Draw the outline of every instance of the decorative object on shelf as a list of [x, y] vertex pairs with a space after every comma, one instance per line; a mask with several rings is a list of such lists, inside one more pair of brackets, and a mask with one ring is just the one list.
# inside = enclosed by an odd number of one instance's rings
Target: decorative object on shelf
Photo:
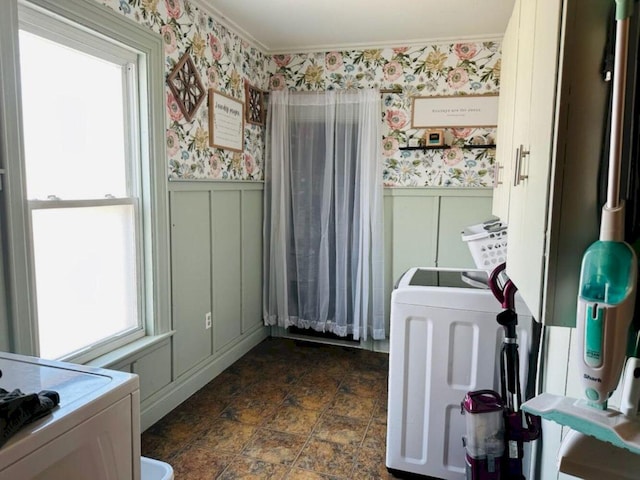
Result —
[[245, 89], [246, 119], [247, 123], [261, 126], [265, 125], [266, 112], [264, 102], [264, 91], [255, 87], [254, 87], [247, 82], [245, 82]]
[[194, 117], [197, 110], [205, 98], [206, 91], [202, 83], [194, 63], [189, 54], [186, 52], [175, 66], [167, 78], [167, 82], [170, 89], [175, 98], [178, 105], [186, 120], [190, 122]]
[[234, 98], [213, 89], [209, 89], [209, 140], [210, 146], [238, 152], [244, 151], [244, 103]]
[[442, 147], [444, 144], [444, 129], [427, 129], [424, 134], [423, 138], [422, 145], [426, 146], [435, 147]]
[[470, 149], [495, 149], [497, 145], [493, 144], [486, 144], [474, 145], [470, 144], [462, 145], [444, 145], [439, 146], [430, 146], [426, 145], [414, 146], [408, 145], [410, 146], [399, 147], [399, 150], [441, 150], [453, 148]]
[[492, 127], [497, 125], [498, 109], [498, 95], [492, 94], [485, 95], [466, 95], [448, 96], [416, 97], [412, 98], [412, 128], [459, 127]]

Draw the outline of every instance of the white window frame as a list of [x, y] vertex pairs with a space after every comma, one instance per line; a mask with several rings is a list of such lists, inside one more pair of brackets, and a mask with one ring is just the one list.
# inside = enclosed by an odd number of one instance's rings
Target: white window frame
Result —
[[[139, 90], [129, 92], [133, 100], [140, 103], [142, 111], [149, 114], [140, 116], [140, 132], [132, 137], [141, 139], [138, 145], [132, 143], [129, 148], [139, 154], [139, 169], [133, 171], [130, 181], [140, 183], [140, 203], [136, 206], [140, 220], [140, 271], [142, 279], [140, 301], [142, 324], [138, 332], [74, 356], [72, 360], [81, 363], [113, 350], [142, 336], [161, 335], [171, 331], [169, 300], [168, 223], [166, 162], [165, 150], [163, 45], [161, 37], [148, 29], [91, 0], [67, 0], [60, 2], [53, 0], [3, 0], [3, 14], [0, 19], [0, 104], [5, 115], [0, 115], [0, 174], [4, 173], [5, 215], [0, 226], [5, 231], [6, 245], [3, 252], [7, 266], [9, 284], [7, 290], [8, 318], [5, 326], [0, 316], [0, 332], [4, 329], [10, 333], [9, 349], [13, 352], [38, 355], [37, 320], [35, 305], [33, 263], [29, 252], [30, 238], [30, 212], [32, 208], [72, 207], [89, 205], [94, 200], [48, 201], [33, 200], [27, 203], [22, 141], [19, 78], [18, 3], [22, 4], [20, 15], [21, 21], [29, 16], [28, 10], [55, 17], [56, 21], [71, 23], [102, 38], [111, 40], [120, 48], [137, 53]], [[107, 199], [98, 201], [100, 205], [120, 203], [128, 199]], [[85, 49], [96, 48], [89, 42]]]

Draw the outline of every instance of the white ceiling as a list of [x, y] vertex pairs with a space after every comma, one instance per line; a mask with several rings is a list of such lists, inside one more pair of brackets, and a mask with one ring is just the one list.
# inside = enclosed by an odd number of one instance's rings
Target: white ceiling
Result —
[[502, 36], [515, 0], [191, 0], [195, 4], [267, 53], [295, 53], [369, 47], [400, 46], [447, 41], [490, 39]]

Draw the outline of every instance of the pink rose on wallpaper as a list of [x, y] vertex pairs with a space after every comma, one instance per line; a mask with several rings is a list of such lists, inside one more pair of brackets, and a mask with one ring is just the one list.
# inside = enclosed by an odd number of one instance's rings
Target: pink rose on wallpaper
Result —
[[210, 35], [209, 42], [213, 58], [218, 61], [222, 58], [223, 50], [221, 44], [218, 38], [213, 35]]
[[338, 52], [328, 52], [325, 57], [325, 62], [327, 70], [334, 71], [338, 69], [343, 66], [343, 62], [342, 55]]
[[209, 85], [209, 87], [217, 88], [218, 86], [218, 73], [215, 67], [212, 66], [207, 69], [207, 77]]
[[403, 47], [399, 47], [393, 48], [393, 52], [396, 54], [401, 54], [406, 53], [409, 49], [410, 48], [405, 46]]
[[457, 89], [462, 87], [468, 83], [469, 78], [467, 72], [463, 68], [457, 67], [459, 68], [452, 69], [449, 73], [447, 77], [447, 82], [452, 88]]
[[391, 129], [401, 129], [406, 125], [407, 121], [407, 116], [405, 112], [401, 110], [391, 109], [386, 111], [386, 121]]
[[177, 19], [181, 14], [181, 12], [179, 0], [165, 0], [166, 9], [169, 16], [169, 17]]
[[245, 170], [248, 175], [252, 175], [254, 171], [255, 167], [255, 161], [252, 155], [248, 153], [245, 153], [244, 156]]
[[459, 59], [464, 60], [468, 60], [474, 57], [477, 53], [477, 46], [473, 43], [458, 43], [460, 44], [455, 44], [454, 49], [455, 53]]
[[280, 74], [275, 74], [271, 77], [270, 82], [270, 88], [274, 90], [283, 90], [285, 87], [286, 82], [285, 81], [284, 75]]
[[291, 59], [291, 55], [288, 55], [278, 54], [273, 56], [274, 61], [278, 67], [284, 67], [288, 65], [290, 63]]
[[176, 133], [173, 129], [168, 129], [166, 133], [166, 138], [167, 150], [168, 156], [172, 157], [176, 155], [179, 149], [179, 139]]
[[213, 178], [219, 178], [222, 167], [222, 162], [219, 155], [217, 154], [212, 154], [209, 160], [210, 171]]
[[471, 134], [472, 130], [471, 128], [452, 128], [452, 133], [455, 138], [465, 138], [469, 136]]
[[398, 140], [393, 137], [384, 137], [382, 145], [382, 152], [384, 156], [389, 157], [393, 156], [397, 152], [399, 147]]
[[396, 61], [391, 61], [384, 65], [383, 69], [384, 75], [385, 80], [389, 81], [393, 81], [399, 78], [403, 73], [401, 64]]
[[169, 54], [175, 52], [177, 47], [177, 43], [175, 33], [171, 25], [167, 24], [168, 25], [164, 25], [160, 28], [160, 32], [163, 38], [164, 46], [165, 53]]
[[444, 151], [443, 155], [445, 164], [451, 166], [458, 164], [463, 158], [463, 154], [462, 149], [458, 148], [452, 148]]
[[182, 119], [183, 115], [181, 111], [175, 98], [171, 92], [168, 92], [167, 97], [167, 107], [171, 120], [178, 121]]

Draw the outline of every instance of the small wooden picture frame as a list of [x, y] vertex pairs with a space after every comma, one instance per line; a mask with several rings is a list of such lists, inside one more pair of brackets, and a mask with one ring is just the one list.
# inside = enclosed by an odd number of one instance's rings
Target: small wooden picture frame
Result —
[[423, 139], [423, 145], [427, 147], [442, 147], [444, 144], [444, 129], [427, 129], [424, 134]]
[[264, 101], [265, 91], [252, 86], [247, 81], [245, 84], [245, 104], [246, 122], [254, 125], [263, 126], [265, 125], [266, 116], [265, 103]]

